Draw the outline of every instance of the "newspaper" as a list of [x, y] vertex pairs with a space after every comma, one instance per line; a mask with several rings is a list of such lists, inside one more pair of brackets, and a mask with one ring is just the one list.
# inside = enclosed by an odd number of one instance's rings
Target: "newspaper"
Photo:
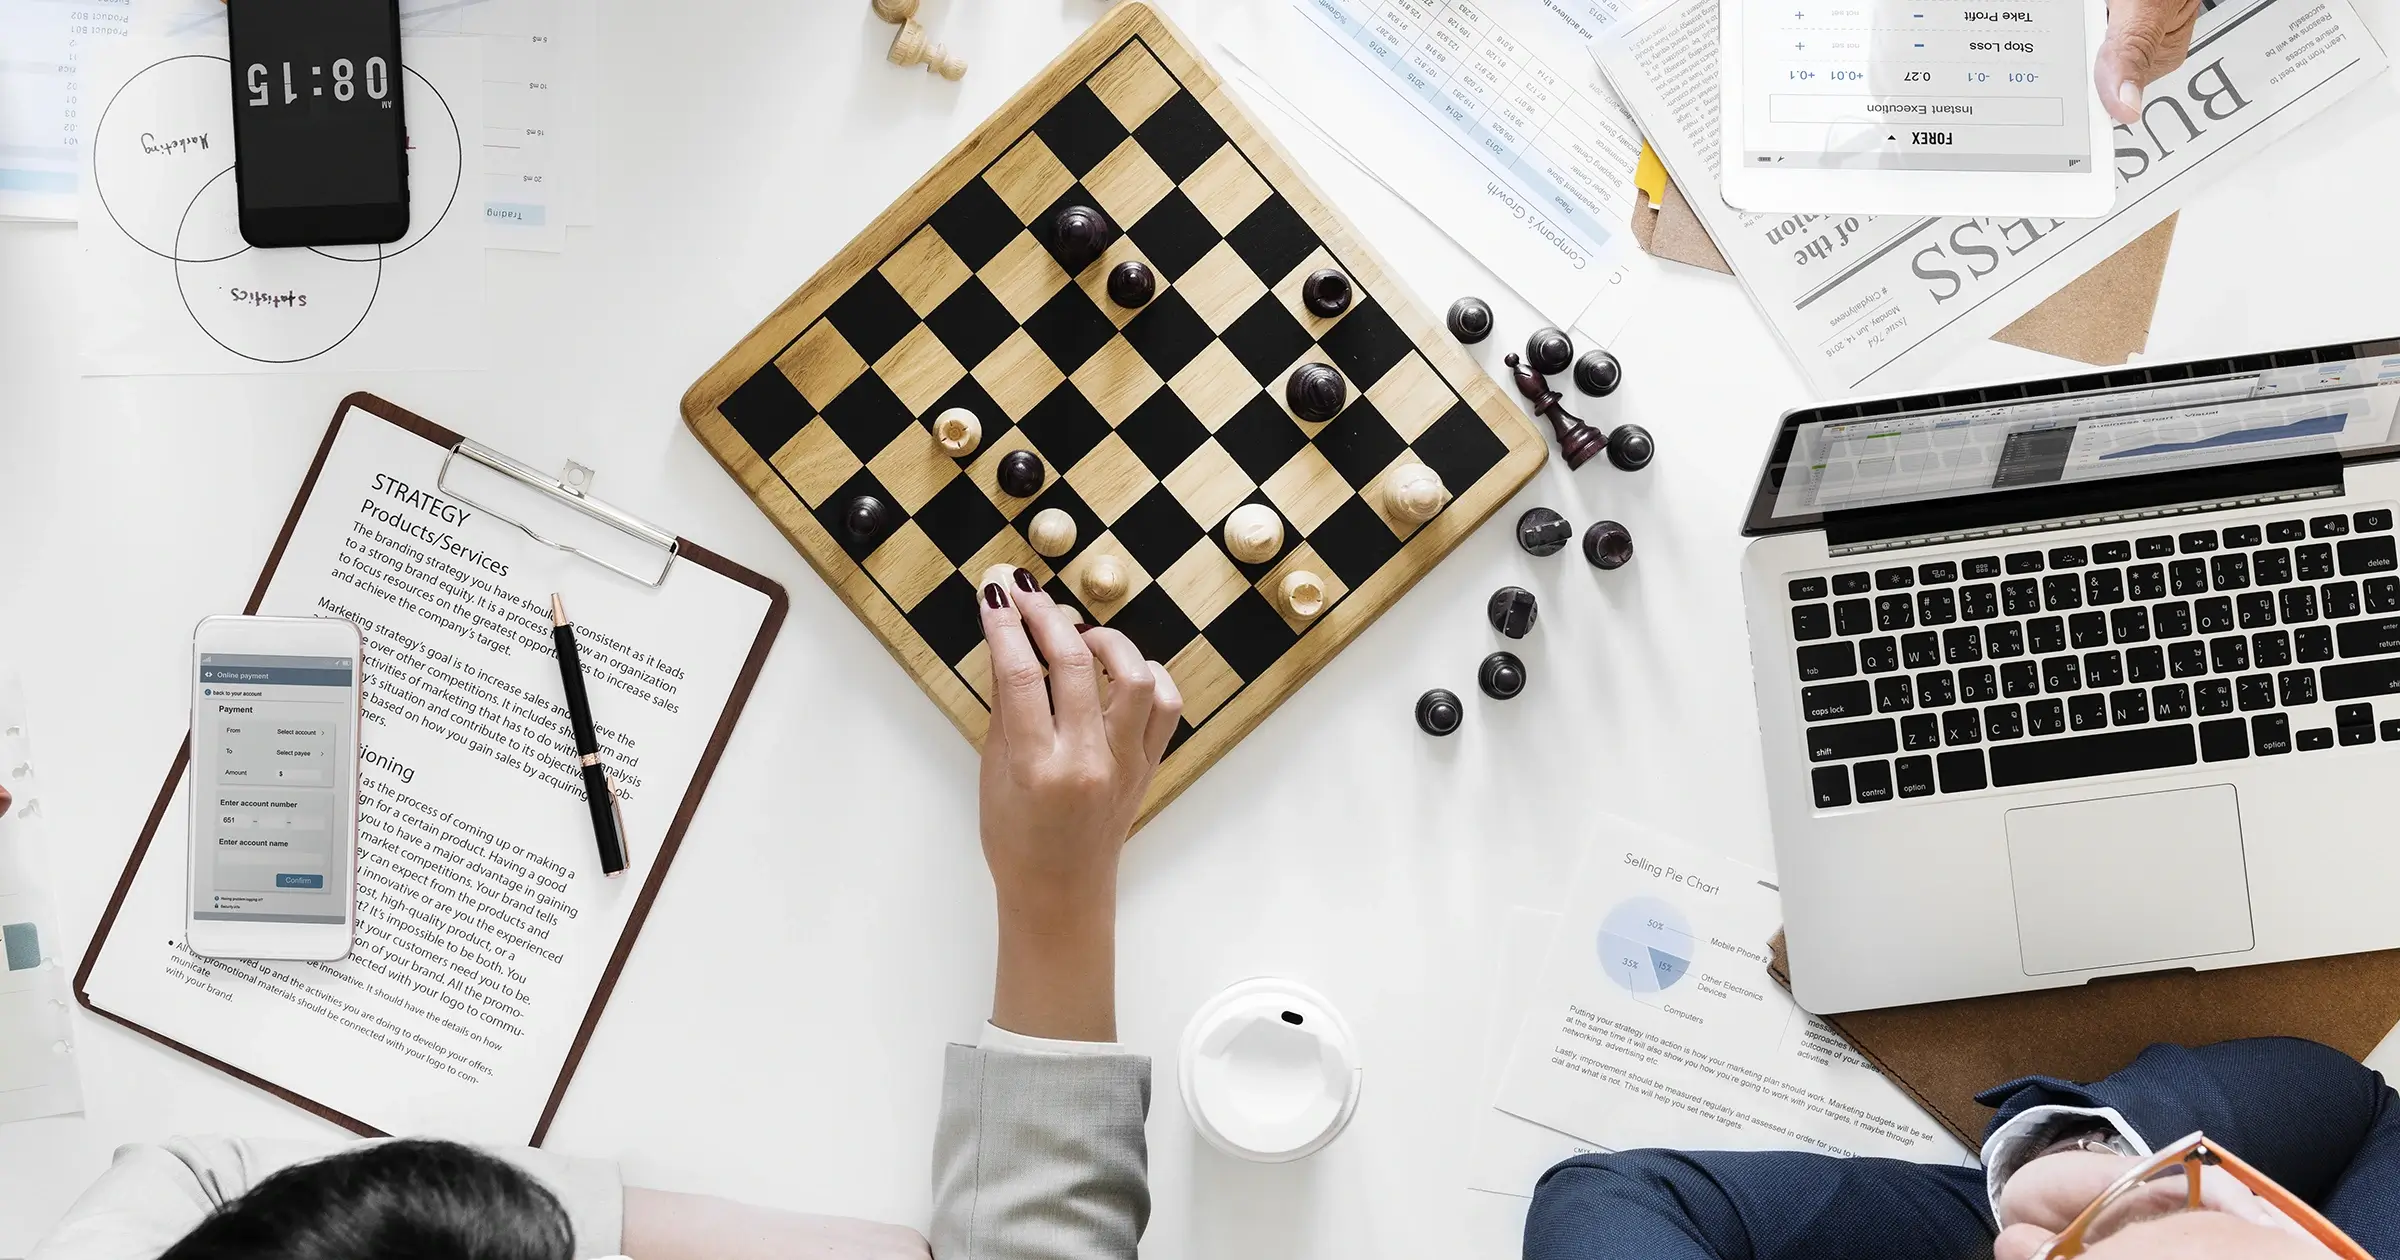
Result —
[[2008, 324], [2185, 204], [2208, 179], [2231, 168], [2382, 72], [2385, 55], [2347, 0], [2226, 0], [2201, 13], [2187, 63], [2149, 88], [2140, 124], [2113, 129], [2119, 195], [2103, 219], [1983, 218], [1747, 213], [1725, 205], [1719, 187], [1718, 0], [1674, 0], [1614, 29], [1592, 51], [1718, 246], [1819, 395], [1900, 391], [1931, 381], [1959, 350]]

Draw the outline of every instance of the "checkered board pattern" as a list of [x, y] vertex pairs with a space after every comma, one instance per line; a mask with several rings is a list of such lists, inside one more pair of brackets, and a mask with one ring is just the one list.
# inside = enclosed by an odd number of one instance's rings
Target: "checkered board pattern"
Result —
[[[1122, 6], [692, 390], [685, 409], [694, 429], [971, 737], [980, 739], [994, 687], [975, 603], [980, 576], [993, 564], [1029, 569], [1058, 600], [1127, 635], [1175, 677], [1187, 706], [1147, 818], [1530, 476], [1547, 449], [1529, 423], [1433, 325], [1229, 101], [1212, 74], [1145, 5]], [[1346, 379], [1348, 406], [1324, 424], [1301, 422], [1284, 403], [1284, 380], [1302, 362], [1330, 363]], [[1067, 205], [1094, 205], [1110, 219], [1114, 239], [1099, 259], [1072, 275], [1061, 266], [1050, 219]], [[1269, 504], [1285, 522], [1284, 551], [1263, 564], [1236, 562], [1222, 545], [1225, 516], [1243, 503]], [[1412, 462], [1433, 469], [1453, 498], [1432, 521], [1413, 525], [1386, 508], [1387, 481]], [[1330, 266], [1353, 278], [1353, 303], [1330, 320], [1308, 313], [1298, 295], [1304, 276]], [[1161, 282], [1155, 299], [1136, 311], [1115, 306], [1104, 292], [1109, 270], [1128, 258], [1148, 262]], [[982, 420], [982, 446], [962, 460], [944, 454], [930, 434], [935, 415], [962, 406]], [[1055, 506], [1076, 520], [1076, 546], [1060, 558], [1039, 557], [1024, 535], [1033, 514]], [[1326, 579], [1327, 608], [1307, 620], [1284, 612], [1275, 594], [1284, 575], [1303, 568]], [[898, 524], [859, 544], [842, 530], [843, 507], [862, 493], [890, 504]], [[1016, 498], [998, 487], [999, 461], [1020, 448], [1038, 453], [1047, 471], [1038, 493]], [[1085, 567], [1111, 555], [1131, 578], [1121, 599], [1096, 605], [1081, 592]]]

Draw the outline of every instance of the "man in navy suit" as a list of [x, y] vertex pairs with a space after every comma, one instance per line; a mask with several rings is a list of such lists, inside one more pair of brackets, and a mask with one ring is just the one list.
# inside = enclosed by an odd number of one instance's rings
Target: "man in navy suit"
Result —
[[[1574, 1158], [1549, 1169], [1538, 1185], [1526, 1225], [1524, 1260], [2007, 1260], [2028, 1260], [2139, 1158], [2197, 1130], [2301, 1198], [2375, 1256], [2400, 1259], [2400, 1099], [2379, 1075], [2326, 1046], [2276, 1037], [2200, 1047], [2152, 1046], [2126, 1068], [2090, 1086], [2035, 1076], [1995, 1087], [1978, 1100], [1998, 1109], [1983, 1147], [1984, 1170], [1794, 1153], [1636, 1151]], [[2122, 1230], [2084, 1252], [2092, 1260], [2297, 1260], [2329, 1254], [2238, 1188], [2209, 1200], [2216, 1210], [2173, 1216]]]

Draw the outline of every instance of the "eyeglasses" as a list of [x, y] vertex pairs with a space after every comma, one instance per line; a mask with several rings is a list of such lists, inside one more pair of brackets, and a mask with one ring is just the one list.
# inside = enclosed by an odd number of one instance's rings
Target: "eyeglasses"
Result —
[[2213, 1144], [2202, 1133], [2193, 1133], [2134, 1167], [2103, 1192], [2038, 1254], [2034, 1260], [2067, 1260], [2084, 1254], [2087, 1248], [2131, 1226], [2162, 1217], [2204, 1208], [2204, 1172], [2218, 1169], [2282, 1213], [2341, 1260], [2372, 1260], [2367, 1251], [2306, 1203], [2239, 1158]]

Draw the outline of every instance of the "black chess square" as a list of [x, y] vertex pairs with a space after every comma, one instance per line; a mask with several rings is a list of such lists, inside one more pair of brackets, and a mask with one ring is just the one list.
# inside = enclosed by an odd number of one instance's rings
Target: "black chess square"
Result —
[[1127, 635], [1147, 660], [1168, 662], [1198, 636], [1198, 630], [1161, 584], [1152, 582], [1108, 618], [1109, 627]]
[[1183, 719], [1178, 719], [1175, 729], [1167, 746], [1165, 756], [1171, 757], [1178, 749], [1196, 733], [1196, 728]]
[[1160, 389], [1156, 391], [1119, 424], [1117, 431], [1122, 439], [1153, 475], [1163, 480], [1209, 439], [1208, 430], [1172, 390]]
[[1217, 442], [1254, 483], [1263, 483], [1308, 443], [1307, 435], [1275, 399], [1261, 392], [1232, 416], [1216, 433]]
[[953, 407], [966, 409], [976, 417], [981, 427], [980, 440], [975, 452], [957, 462], [964, 464], [970, 462], [984, 450], [989, 448], [1016, 427], [972, 375], [963, 377], [939, 398], [918, 421], [930, 432], [934, 421], [943, 412]]
[[1063, 382], [1027, 413], [1017, 426], [1053, 468], [1063, 475], [1107, 437], [1110, 431], [1106, 420], [1073, 382]]
[[869, 364], [876, 362], [916, 326], [919, 317], [879, 271], [870, 271], [853, 285], [827, 309], [826, 316], [847, 343]]
[[1171, 287], [1159, 295], [1124, 327], [1122, 334], [1162, 380], [1170, 380], [1202, 352], [1214, 338], [1214, 332], [1179, 292]]
[[1446, 487], [1463, 488], [1478, 481], [1507, 455], [1506, 445], [1466, 403], [1456, 403], [1411, 443], [1418, 456], [1441, 477]]
[[1260, 296], [1249, 309], [1224, 330], [1219, 338], [1261, 385], [1281, 390], [1283, 379], [1312, 344], [1310, 336], [1273, 293]]
[[1078, 182], [1039, 214], [1027, 227], [1037, 241], [1070, 276], [1077, 274], [1077, 269], [1068, 266], [1060, 248], [1055, 220], [1059, 213], [1067, 208], [1079, 206], [1097, 211], [1107, 227], [1102, 243], [1103, 248], [1114, 243], [1125, 227], [1117, 223], [1100, 208], [1094, 195]]
[[1210, 644], [1245, 681], [1255, 680], [1295, 645], [1299, 636], [1256, 588], [1246, 589], [1202, 631]]
[[943, 662], [955, 665], [964, 660], [983, 639], [976, 587], [961, 574], [952, 573], [905, 614], [911, 626]]
[[928, 220], [942, 239], [971, 271], [983, 268], [1024, 228], [1011, 208], [985, 180], [973, 179], [938, 208]]
[[1075, 544], [1061, 556], [1046, 558], [1054, 569], [1062, 569], [1103, 532], [1109, 530], [1109, 523], [1101, 520], [1095, 510], [1063, 478], [1053, 482], [1019, 513], [1020, 527], [1040, 511], [1055, 508], [1066, 513], [1075, 524]]
[[718, 409], [762, 460], [769, 460], [816, 414], [776, 364], [770, 361], [728, 396]]
[[1171, 191], [1130, 229], [1130, 234], [1143, 253], [1169, 282], [1178, 280], [1223, 238], [1180, 188]]
[[926, 317], [926, 323], [961, 366], [972, 369], [1015, 332], [1016, 321], [980, 279], [970, 276]]
[[1318, 450], [1354, 490], [1366, 486], [1406, 450], [1406, 443], [1366, 397], [1356, 399], [1315, 437]]
[[1414, 348], [1409, 338], [1372, 297], [1362, 295], [1345, 317], [1323, 335], [1319, 342], [1336, 365], [1360, 390], [1370, 389]]
[[[812, 510], [812, 514], [853, 560], [862, 561], [887, 539], [907, 519], [895, 498], [870, 471], [862, 467]], [[845, 519], [849, 503], [861, 496], [871, 496], [882, 501], [887, 511], [887, 525], [883, 531], [861, 539], [850, 537]]]
[[871, 459], [916, 419], [878, 374], [870, 371], [861, 375], [826, 406], [823, 415], [836, 434], [862, 460]]
[[953, 478], [914, 514], [918, 526], [953, 564], [963, 564], [1009, 527], [1001, 512], [971, 479], [963, 476]]
[[1069, 284], [1051, 297], [1023, 323], [1028, 335], [1061, 372], [1072, 375], [1117, 332], [1114, 324], [1080, 286]]
[[1402, 541], [1363, 498], [1351, 498], [1308, 534], [1308, 543], [1342, 582], [1353, 589], [1359, 588], [1398, 553]]
[[1080, 179], [1127, 138], [1128, 132], [1107, 107], [1087, 85], [1078, 85], [1057, 105], [1046, 111], [1033, 127], [1035, 133], [1072, 175]]
[[1226, 236], [1236, 251], [1268, 287], [1278, 283], [1319, 247], [1319, 239], [1297, 212], [1280, 196], [1270, 196]]
[[1114, 537], [1143, 569], [1156, 577], [1176, 563], [1204, 536], [1202, 527], [1164, 485], [1155, 487], [1133, 505], [1110, 527]]
[[1229, 140], [1221, 128], [1188, 90], [1180, 90], [1154, 112], [1133, 132], [1137, 141], [1168, 177], [1179, 184], [1188, 178]]

